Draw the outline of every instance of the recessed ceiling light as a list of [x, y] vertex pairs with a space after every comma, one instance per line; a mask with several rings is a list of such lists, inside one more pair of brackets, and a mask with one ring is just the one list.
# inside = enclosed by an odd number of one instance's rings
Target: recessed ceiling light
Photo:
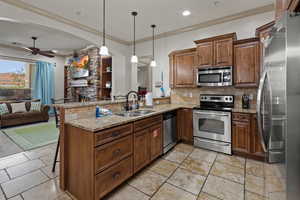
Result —
[[184, 10], [182, 13], [183, 16], [187, 16], [191, 15], [191, 12], [188, 10]]

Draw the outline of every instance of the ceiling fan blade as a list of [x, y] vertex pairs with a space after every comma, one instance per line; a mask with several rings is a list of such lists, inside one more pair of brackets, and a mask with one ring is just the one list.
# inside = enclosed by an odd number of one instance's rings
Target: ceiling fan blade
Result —
[[54, 53], [52, 50], [49, 50], [45, 51], [39, 51], [47, 54], [50, 54], [55, 55], [55, 51]]
[[43, 56], [45, 56], [51, 58], [56, 57], [52, 54], [50, 54], [43, 51], [41, 51], [37, 52], [37, 53]]

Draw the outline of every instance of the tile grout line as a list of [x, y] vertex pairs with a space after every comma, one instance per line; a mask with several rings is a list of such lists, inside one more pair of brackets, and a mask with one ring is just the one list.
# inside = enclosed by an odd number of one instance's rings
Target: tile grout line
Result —
[[[193, 146], [193, 151], [192, 151], [189, 153], [187, 153], [185, 158], [184, 158], [182, 162], [178, 163], [177, 162], [178, 166], [176, 168], [166, 179], [160, 186], [152, 195], [150, 199], [152, 199], [156, 193], [160, 190], [161, 187], [167, 183], [170, 184], [167, 181], [171, 178], [178, 169], [186, 159], [190, 156], [194, 150], [194, 148]], [[180, 151], [177, 151], [175, 148], [175, 147], [171, 150], [174, 151], [181, 152]], [[169, 160], [162, 158], [165, 160], [169, 161]], [[188, 192], [191, 194], [193, 193]], [[169, 153], [171, 153], [170, 150]], [[183, 153], [184, 154], [186, 153], [180, 152]], [[176, 187], [177, 188], [179, 189], [180, 188]], [[181, 191], [182, 189], [180, 187]], [[183, 144], [185, 143], [180, 143]], [[194, 193], [193, 195], [195, 196]], [[176, 163], [175, 161], [174, 163]]]
[[[201, 188], [199, 193], [198, 193], [197, 197], [198, 199], [200, 195], [203, 190], [204, 187], [210, 174], [211, 174], [212, 168], [213, 168], [215, 163], [217, 159], [218, 153], [216, 153], [216, 156], [213, 162], [207, 175], [205, 178], [204, 182]], [[213, 196], [212, 194], [211, 196]]]

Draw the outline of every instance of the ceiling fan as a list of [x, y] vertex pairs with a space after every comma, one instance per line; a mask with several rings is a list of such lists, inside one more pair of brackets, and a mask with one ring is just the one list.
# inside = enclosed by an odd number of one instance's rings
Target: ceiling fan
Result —
[[55, 57], [55, 53], [57, 53], [52, 50], [43, 51], [36, 47], [36, 40], [39, 38], [35, 37], [31, 37], [33, 41], [33, 46], [31, 47], [21, 47], [24, 49], [31, 52], [32, 55], [39, 55], [37, 54], [44, 56], [52, 58]]

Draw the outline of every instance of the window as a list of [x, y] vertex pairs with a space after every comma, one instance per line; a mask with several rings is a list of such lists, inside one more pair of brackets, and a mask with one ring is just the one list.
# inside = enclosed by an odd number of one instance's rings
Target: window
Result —
[[26, 89], [31, 87], [31, 75], [32, 71], [31, 68], [31, 64], [25, 62], [17, 61], [4, 60], [0, 60], [0, 88], [15, 89]]

